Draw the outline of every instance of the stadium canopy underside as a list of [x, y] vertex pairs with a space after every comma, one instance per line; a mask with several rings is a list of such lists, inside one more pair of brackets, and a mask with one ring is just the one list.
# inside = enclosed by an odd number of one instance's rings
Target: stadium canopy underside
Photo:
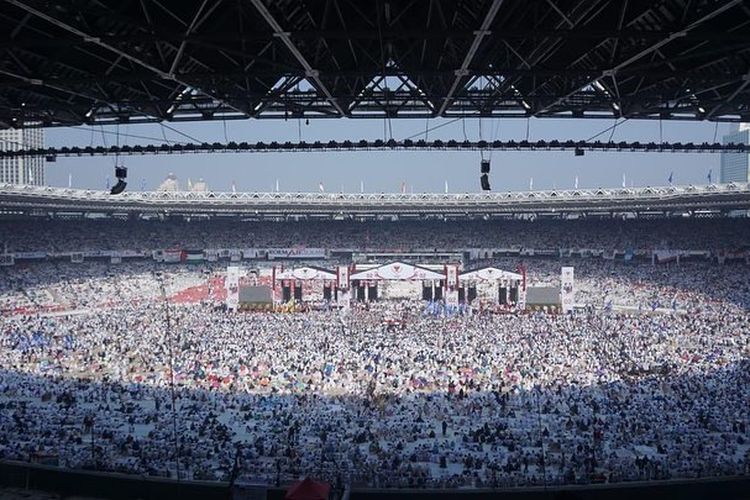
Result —
[[471, 0], [354, 1], [350, 0], [0, 0], [0, 128], [255, 118], [306, 119], [347, 117], [351, 118], [514, 117], [611, 118], [750, 121], [750, 5], [742, 0]]

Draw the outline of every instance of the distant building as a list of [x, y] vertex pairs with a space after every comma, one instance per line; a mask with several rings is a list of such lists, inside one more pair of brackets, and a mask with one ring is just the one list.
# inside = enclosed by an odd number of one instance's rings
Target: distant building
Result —
[[[0, 183], [35, 185], [41, 186], [46, 185], [45, 166], [45, 161], [43, 157], [35, 157], [29, 158], [17, 157], [15, 158], [0, 158]], [[0, 129], [0, 151], [10, 151], [32, 148], [44, 148], [44, 130], [40, 128], [31, 128], [27, 129]]]
[[203, 180], [205, 179], [200, 178], [199, 180], [194, 183], [189, 182], [189, 190], [193, 192], [207, 192], [208, 188], [207, 183]]
[[179, 185], [177, 177], [174, 173], [169, 173], [165, 180], [159, 185], [158, 191], [167, 191], [172, 192], [179, 191]]
[[[721, 153], [720, 183], [738, 182], [743, 183], [748, 182], [750, 169], [750, 153]], [[734, 143], [738, 143], [750, 145], [750, 124], [742, 123], [738, 125], [740, 126], [723, 137], [723, 144]]]

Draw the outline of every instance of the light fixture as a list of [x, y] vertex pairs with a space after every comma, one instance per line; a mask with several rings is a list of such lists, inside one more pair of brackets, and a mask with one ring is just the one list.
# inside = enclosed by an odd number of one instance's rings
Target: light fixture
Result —
[[116, 195], [121, 193], [125, 190], [127, 183], [124, 181], [127, 177], [127, 168], [123, 166], [115, 166], [115, 176], [117, 179], [117, 183], [111, 188], [110, 193], [112, 195]]

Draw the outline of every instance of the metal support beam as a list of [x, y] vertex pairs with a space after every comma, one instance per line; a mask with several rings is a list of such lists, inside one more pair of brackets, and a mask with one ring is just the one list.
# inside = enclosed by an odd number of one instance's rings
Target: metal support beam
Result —
[[246, 110], [242, 109], [199, 88], [177, 77], [154, 66], [107, 43], [103, 42], [100, 38], [92, 36], [72, 26], [28, 5], [22, 1], [18, 0], [5, 0], [6, 2], [32, 14], [73, 34], [81, 38], [87, 42], [94, 44], [110, 51], [128, 60], [153, 72], [163, 79], [172, 81], [186, 87], [194, 88], [201, 93], [240, 113], [249, 114]]
[[729, 96], [724, 103], [719, 104], [712, 108], [705, 118], [708, 119], [712, 118], [721, 108], [723, 105], [728, 104], [733, 101], [736, 97], [750, 85], [750, 73], [748, 73], [744, 79], [743, 83]]
[[468, 73], [468, 68], [472, 61], [484, 37], [490, 33], [489, 28], [494, 20], [504, 0], [494, 0], [486, 16], [479, 29], [475, 33], [474, 39], [463, 61], [461, 66], [456, 72], [456, 76], [437, 113], [438, 116], [443, 115], [448, 106], [453, 99], [453, 97], [461, 81]]
[[607, 76], [614, 76], [619, 71], [676, 39], [683, 38], [690, 31], [698, 26], [742, 2], [744, 0], [731, 0], [692, 23], [683, 30], [676, 32], [625, 60], [610, 69], [601, 73], [595, 78], [587, 82], [576, 89], [534, 113], [535, 116], [545, 112], [564, 102], [571, 97], [596, 81]]
[[253, 4], [272, 29], [277, 37], [281, 39], [284, 44], [305, 70], [307, 78], [312, 79], [318, 88], [326, 97], [329, 102], [343, 118], [347, 114], [337, 101], [319, 76], [319, 71], [313, 68], [292, 41], [289, 32], [285, 32], [281, 26], [275, 19], [262, 0], [251, 0]]

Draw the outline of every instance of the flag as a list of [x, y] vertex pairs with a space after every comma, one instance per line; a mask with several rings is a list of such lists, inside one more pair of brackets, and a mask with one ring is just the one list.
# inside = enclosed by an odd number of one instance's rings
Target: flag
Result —
[[71, 188], [72, 186], [72, 173], [69, 173], [68, 184], [68, 188]]
[[671, 186], [673, 183], [673, 174], [674, 172], [672, 171], [669, 176], [668, 181]]
[[279, 192], [279, 179], [276, 179], [276, 184], [275, 186], [276, 192]]
[[626, 186], [626, 177], [624, 173], [622, 175], [622, 187], [625, 188]]
[[360, 192], [363, 193], [364, 193], [364, 183], [362, 180], [360, 183]]
[[576, 190], [577, 188], [578, 190], [579, 183], [579, 179], [577, 175], [575, 178], [574, 186]]
[[401, 186], [401, 192], [402, 194], [406, 193], [406, 185], [405, 181], [402, 181]]
[[236, 193], [236, 186], [235, 181], [232, 181], [231, 187], [232, 193]]
[[534, 177], [530, 178], [529, 185], [529, 191], [532, 191], [533, 189], [533, 178]]
[[190, 177], [188, 177], [187, 182], [187, 186], [188, 190], [192, 190], [193, 186], [192, 182]]
[[449, 181], [445, 180], [445, 185], [444, 187], [446, 195], [449, 191], [448, 182]]
[[321, 192], [325, 192], [323, 182], [322, 184], [322, 180], [319, 184], [319, 191]]
[[712, 182], [712, 169], [710, 169], [707, 175], [707, 179], [709, 184], [713, 183]]

